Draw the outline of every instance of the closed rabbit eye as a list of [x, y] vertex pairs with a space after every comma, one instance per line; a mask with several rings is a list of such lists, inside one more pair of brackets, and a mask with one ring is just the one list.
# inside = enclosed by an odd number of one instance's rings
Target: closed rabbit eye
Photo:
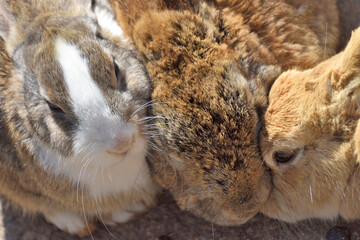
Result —
[[118, 89], [121, 91], [125, 91], [127, 90], [127, 86], [125, 76], [123, 72], [122, 73], [119, 67], [114, 60], [114, 64], [115, 76], [116, 76]]
[[64, 111], [59, 107], [53, 104], [46, 100], [46, 104], [47, 103], [49, 107], [52, 112], [60, 113], [64, 113]]
[[98, 31], [97, 30], [96, 34], [95, 34], [98, 39], [103, 40], [104, 40], [104, 38], [100, 32]]
[[287, 151], [277, 151], [273, 153], [273, 160], [278, 163], [283, 164], [288, 163], [295, 159], [298, 153], [299, 153], [299, 149], [295, 149], [297, 150]]

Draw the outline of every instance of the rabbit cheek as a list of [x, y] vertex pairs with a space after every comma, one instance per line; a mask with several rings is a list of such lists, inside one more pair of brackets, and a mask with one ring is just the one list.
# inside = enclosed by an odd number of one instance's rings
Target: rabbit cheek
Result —
[[64, 156], [70, 156], [73, 143], [73, 132], [76, 125], [76, 120], [64, 114], [54, 113], [49, 107], [42, 97], [38, 93], [38, 85], [28, 79], [27, 79], [31, 74], [25, 74], [24, 89], [24, 101], [27, 113], [27, 117], [25, 122], [29, 123], [29, 128], [32, 132], [33, 137], [40, 141], [45, 145], [49, 146], [57, 152]]

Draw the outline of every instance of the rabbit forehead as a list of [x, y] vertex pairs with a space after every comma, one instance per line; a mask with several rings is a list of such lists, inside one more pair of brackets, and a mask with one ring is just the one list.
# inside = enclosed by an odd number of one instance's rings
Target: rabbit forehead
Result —
[[92, 72], [89, 67], [89, 56], [83, 56], [79, 48], [75, 45], [67, 42], [59, 37], [55, 39], [54, 49], [55, 47], [55, 57], [62, 70], [64, 83], [72, 103], [75, 113], [96, 108], [102, 111], [111, 112], [105, 98], [99, 86], [97, 85], [92, 76]]
[[87, 105], [91, 97], [96, 98], [99, 103], [104, 104], [104, 100], [102, 95], [99, 89], [95, 84], [90, 74], [90, 70], [87, 62], [85, 58], [81, 56], [81, 53], [78, 48], [74, 45], [67, 43], [63, 38], [57, 38], [55, 41], [55, 45], [56, 59], [60, 65], [62, 70], [63, 74], [64, 81], [70, 96], [76, 108], [82, 106]]

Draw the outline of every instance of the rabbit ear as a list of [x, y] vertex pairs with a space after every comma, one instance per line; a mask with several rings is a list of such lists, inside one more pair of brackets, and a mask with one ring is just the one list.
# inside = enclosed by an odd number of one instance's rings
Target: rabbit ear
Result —
[[79, 5], [81, 5], [85, 8], [89, 10], [91, 9], [93, 2], [92, 0], [74, 0], [75, 3]]
[[9, 11], [7, 7], [7, 5], [4, 1], [0, 1], [0, 36], [6, 43], [6, 41], [8, 38], [12, 29], [13, 24], [14, 26], [15, 21], [14, 17], [12, 15]]
[[124, 41], [126, 42], [127, 40], [125, 36], [123, 31], [117, 22], [115, 18], [115, 14], [110, 3], [106, 0], [95, 0], [92, 7], [96, 16], [99, 25], [102, 31], [108, 32], [114, 36], [119, 37]]
[[10, 9], [8, 5], [4, 0], [0, 0], [0, 37], [4, 40], [8, 54], [12, 56], [14, 50], [18, 44], [22, 42], [23, 33], [20, 29], [20, 27], [15, 17], [10, 11]]
[[335, 67], [333, 71], [333, 78], [331, 83], [333, 87], [339, 90], [346, 88], [347, 85], [357, 78], [357, 81], [359, 81], [360, 71], [360, 28], [359, 28], [352, 32], [351, 38], [348, 43], [344, 51], [340, 60]]
[[346, 105], [343, 106], [347, 109], [344, 109], [348, 116], [354, 119], [360, 119], [360, 28], [359, 28], [353, 32], [350, 40], [341, 57], [333, 70], [332, 75], [331, 84], [334, 90], [339, 92], [341, 97], [345, 100]]

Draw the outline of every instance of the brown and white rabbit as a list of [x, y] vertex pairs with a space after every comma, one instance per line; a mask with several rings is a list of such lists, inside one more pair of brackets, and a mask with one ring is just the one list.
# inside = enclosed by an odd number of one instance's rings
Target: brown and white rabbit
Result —
[[[305, 21], [296, 14], [296, 9], [282, 1], [219, 1], [214, 4], [199, 1], [195, 6], [192, 2], [181, 1], [182, 6], [178, 6], [172, 1], [167, 5], [167, 1], [113, 0], [117, 20], [142, 55], [154, 87], [152, 98], [157, 102], [152, 107], [152, 120], [149, 125], [152, 150], [149, 155], [148, 161], [152, 175], [157, 182], [172, 193], [180, 207], [217, 224], [233, 225], [243, 223], [256, 214], [267, 198], [270, 190], [270, 177], [261, 160], [257, 139], [259, 120], [256, 102], [259, 97], [258, 105], [265, 106], [268, 88], [282, 70], [294, 67], [304, 68], [314, 66], [327, 55], [321, 42]], [[336, 29], [328, 34], [335, 37]], [[326, 13], [315, 13], [321, 15]]]
[[[1, 195], [30, 213], [42, 213], [47, 219], [58, 227], [70, 233], [87, 233], [87, 223], [99, 217], [110, 222], [124, 222], [153, 204], [154, 198], [158, 187], [153, 183], [145, 161], [147, 149], [146, 129], [141, 120], [146, 117], [147, 105], [150, 95], [150, 83], [145, 68], [130, 45], [125, 44], [126, 40], [111, 14], [110, 4], [106, 9], [106, 1], [92, 6], [93, 1], [75, 0], [48, 1], [24, 0], [1, 0], [0, 5], [0, 35], [4, 40], [10, 57], [6, 58], [6, 52], [1, 52], [2, 70], [0, 88], [1, 101], [0, 108], [0, 191]], [[10, 72], [8, 67], [13, 61], [13, 68]], [[93, 8], [97, 16], [92, 13]]]
[[261, 135], [261, 148], [265, 162], [271, 168], [273, 186], [269, 200], [262, 206], [262, 212], [269, 216], [283, 220], [293, 222], [308, 218], [320, 218], [331, 219], [340, 216], [348, 220], [360, 218], [360, 120], [360, 28], [354, 32], [345, 50], [310, 70], [304, 71], [298, 71], [294, 70], [283, 73], [275, 82], [269, 96], [269, 107], [265, 115], [264, 128]]

